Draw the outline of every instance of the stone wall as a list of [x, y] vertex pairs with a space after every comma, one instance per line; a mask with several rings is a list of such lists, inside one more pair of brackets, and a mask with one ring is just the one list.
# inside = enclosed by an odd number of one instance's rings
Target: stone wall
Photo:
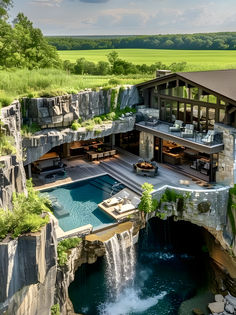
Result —
[[54, 291], [56, 279], [56, 264], [57, 256], [56, 249], [57, 243], [53, 225], [51, 223], [42, 228], [40, 232], [22, 236], [14, 240], [6, 240], [0, 243], [0, 277], [1, 281], [0, 294], [0, 314], [29, 315], [49, 315], [51, 306], [54, 304]]
[[67, 95], [48, 98], [36, 98], [34, 99], [24, 98], [24, 106], [23, 115], [27, 123], [36, 122], [42, 129], [60, 127], [69, 127], [73, 121], [81, 117], [83, 121], [103, 114], [107, 114], [119, 105], [121, 109], [125, 108], [126, 106], [131, 107], [139, 103], [139, 96], [136, 87], [132, 86], [126, 86], [125, 88], [103, 89], [96, 91], [88, 90], [80, 92], [76, 94]]
[[146, 160], [152, 160], [154, 156], [154, 137], [152, 134], [144, 132], [140, 132], [139, 150], [139, 153], [140, 157]]
[[86, 131], [86, 128], [80, 128], [76, 131], [74, 131], [70, 128], [62, 129], [51, 129], [43, 130], [34, 134], [33, 136], [29, 137], [23, 139], [23, 146], [25, 149], [25, 159], [24, 164], [26, 165], [35, 161], [54, 147], [66, 143], [70, 143], [74, 141], [87, 140], [107, 136], [118, 133], [122, 133], [130, 131], [134, 129], [135, 119], [135, 115], [130, 115], [130, 116], [119, 119], [121, 120], [113, 121], [112, 123], [96, 126], [93, 131]]
[[223, 137], [224, 149], [223, 151], [219, 153], [218, 167], [218, 171], [216, 173], [216, 182], [221, 183], [222, 183], [233, 186], [234, 182], [234, 152], [235, 148], [234, 141], [234, 137], [233, 133], [235, 133], [235, 128], [221, 124], [215, 124], [215, 130], [217, 130], [221, 132], [223, 132]]
[[16, 102], [11, 105], [0, 110], [0, 119], [3, 123], [7, 134], [13, 137], [15, 141], [15, 146], [17, 151], [16, 155], [12, 155], [4, 156], [0, 157], [0, 165], [1, 163], [0, 172], [0, 208], [12, 208], [12, 196], [13, 192], [20, 192], [25, 191], [25, 173], [23, 165], [22, 156], [22, 140], [20, 131], [21, 127], [21, 122], [20, 103]]

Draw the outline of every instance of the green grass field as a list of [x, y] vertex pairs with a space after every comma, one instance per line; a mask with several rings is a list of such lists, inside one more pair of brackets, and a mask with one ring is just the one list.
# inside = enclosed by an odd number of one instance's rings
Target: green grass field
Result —
[[[137, 64], [141, 64], [145, 63], [149, 65], [159, 61], [163, 63], [168, 65], [175, 62], [187, 62], [187, 66], [186, 71], [210, 70], [219, 69], [229, 69], [236, 68], [236, 51], [221, 51], [219, 50], [215, 51], [211, 50], [207, 51], [201, 50], [166, 50], [144, 49], [117, 49], [120, 58], [124, 59], [130, 62]], [[90, 61], [97, 62], [101, 60], [107, 61], [106, 55], [107, 56], [111, 50], [84, 50], [78, 51], [59, 51], [59, 56], [64, 60], [71, 60], [69, 61], [74, 62], [79, 58], [83, 57]]]

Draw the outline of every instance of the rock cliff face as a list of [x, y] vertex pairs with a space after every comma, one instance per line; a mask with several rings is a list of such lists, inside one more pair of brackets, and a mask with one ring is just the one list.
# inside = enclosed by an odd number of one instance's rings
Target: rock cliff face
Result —
[[80, 118], [86, 120], [98, 115], [106, 114], [115, 109], [119, 105], [121, 109], [127, 106], [130, 107], [139, 103], [139, 96], [136, 87], [132, 86], [126, 86], [125, 88], [119, 89], [101, 89], [97, 91], [88, 90], [80, 92], [76, 94], [67, 95], [49, 98], [24, 99], [24, 104], [23, 117], [29, 122], [36, 122], [42, 129], [49, 128], [66, 127], [70, 126], [73, 120]]
[[96, 262], [97, 258], [105, 255], [105, 248], [103, 243], [98, 241], [91, 242], [85, 239], [78, 247], [73, 249], [70, 251], [68, 261], [66, 265], [58, 268], [57, 273], [56, 287], [55, 298], [55, 303], [58, 303], [60, 306], [61, 314], [70, 315], [74, 314], [73, 307], [68, 295], [68, 289], [70, 284], [74, 279], [76, 270], [84, 263], [88, 263], [90, 264]]
[[50, 309], [54, 302], [54, 291], [56, 279], [56, 265], [57, 255], [56, 250], [57, 242], [53, 225], [51, 223], [42, 228], [40, 232], [22, 236], [14, 240], [6, 240], [0, 243], [0, 277], [1, 281], [0, 294], [0, 313], [19, 315], [43, 315], [50, 314]]
[[20, 103], [16, 102], [11, 105], [0, 110], [0, 119], [3, 124], [7, 134], [13, 137], [15, 141], [15, 145], [17, 153], [16, 155], [12, 155], [4, 156], [0, 157], [0, 165], [1, 163], [0, 172], [0, 208], [12, 208], [12, 196], [13, 192], [20, 192], [25, 191], [25, 173], [23, 165], [22, 156], [22, 142], [20, 130], [21, 130], [21, 120]]

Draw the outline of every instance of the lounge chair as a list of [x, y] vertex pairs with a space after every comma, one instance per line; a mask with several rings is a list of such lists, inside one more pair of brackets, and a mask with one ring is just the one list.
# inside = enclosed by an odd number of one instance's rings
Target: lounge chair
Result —
[[138, 206], [140, 202], [140, 199], [136, 197], [133, 197], [131, 201], [128, 200], [126, 203], [120, 206], [115, 206], [114, 209], [119, 213], [125, 213], [123, 212], [131, 211], [137, 209]]
[[192, 124], [187, 124], [186, 123], [185, 128], [183, 132], [181, 132], [181, 136], [184, 138], [193, 138], [194, 136], [194, 125]]
[[114, 197], [109, 199], [105, 201], [104, 200], [104, 205], [107, 207], [111, 207], [118, 204], [121, 200], [123, 198], [118, 198]]
[[183, 124], [183, 121], [179, 120], [175, 120], [175, 123], [173, 124], [174, 125], [169, 127], [169, 131], [174, 132], [180, 132], [181, 129]]

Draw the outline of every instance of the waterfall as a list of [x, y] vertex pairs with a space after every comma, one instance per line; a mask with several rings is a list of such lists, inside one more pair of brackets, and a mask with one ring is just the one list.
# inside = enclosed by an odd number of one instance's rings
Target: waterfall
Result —
[[125, 231], [119, 234], [115, 234], [112, 238], [105, 242], [106, 254], [106, 274], [107, 282], [109, 290], [111, 297], [116, 298], [123, 288], [124, 288], [133, 281], [135, 272], [135, 252], [133, 242], [132, 230], [128, 231]]

